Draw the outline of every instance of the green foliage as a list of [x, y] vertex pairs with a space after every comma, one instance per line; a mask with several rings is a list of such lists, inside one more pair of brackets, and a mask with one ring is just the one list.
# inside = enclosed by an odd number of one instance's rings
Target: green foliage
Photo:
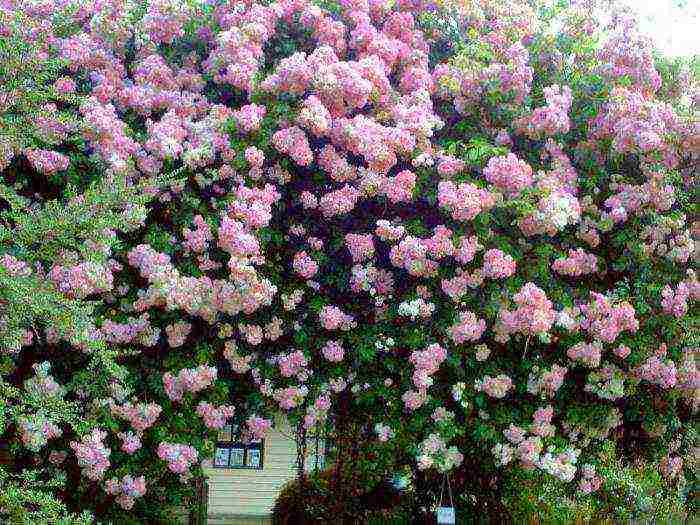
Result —
[[[69, 104], [77, 104], [80, 100], [74, 95], [60, 96], [53, 86], [53, 82], [59, 75], [65, 65], [64, 61], [54, 57], [41, 57], [36, 54], [36, 47], [44, 42], [32, 42], [28, 37], [27, 31], [31, 28], [20, 12], [7, 12], [8, 20], [4, 21], [4, 29], [7, 33], [0, 40], [0, 78], [3, 82], [0, 86], [0, 147], [8, 144], [14, 149], [19, 150], [25, 147], [35, 146], [43, 141], [37, 136], [37, 129], [34, 118], [41, 114], [42, 106], [48, 102], [56, 100]], [[73, 113], [65, 111], [61, 113], [62, 120], [67, 123], [78, 122]]]
[[[193, 445], [203, 459], [211, 456], [216, 432], [206, 428], [195, 411], [199, 402], [236, 404], [235, 422], [280, 410], [272, 390], [302, 384], [310, 390], [305, 400], [287, 415], [294, 424], [301, 424], [315, 398], [329, 392], [331, 380], [347, 382], [334, 396], [327, 433], [339, 444], [329, 457], [342, 465], [336, 478], [326, 472], [285, 488], [277, 506], [278, 519], [342, 516], [351, 522], [405, 523], [435, 503], [443, 477], [416, 466], [421, 441], [432, 432], [465, 453], [465, 464], [451, 474], [460, 487], [459, 512], [467, 518], [550, 523], [682, 519], [689, 486], [662, 477], [655, 465], [671, 450], [687, 457], [698, 439], [687, 431], [678, 447], [672, 441], [688, 424], [688, 399], [641, 382], [632, 372], [664, 342], [676, 363], [685, 349], [698, 347], [697, 310], [680, 320], [658, 312], [664, 287], [686, 278], [683, 264], [650, 250], [642, 235], [697, 216], [700, 208], [688, 182], [687, 165], [674, 170], [654, 166], [676, 190], [673, 210], [633, 215], [620, 225], [607, 215], [606, 201], [622, 187], [645, 182], [638, 155], [618, 153], [611, 139], [589, 140], [591, 121], [600, 115], [614, 86], [631, 86], [631, 76], [612, 82], [601, 73], [597, 58], [602, 36], [581, 29], [588, 19], [564, 0], [551, 3], [533, 2], [533, 36], [514, 24], [503, 37], [523, 45], [533, 73], [532, 86], [521, 100], [488, 71], [493, 66], [509, 75], [515, 67], [487, 34], [493, 27], [512, 24], [509, 3], [496, 19], [483, 19], [487, 7], [464, 14], [467, 5], [445, 2], [416, 18], [429, 43], [429, 64], [445, 61], [465, 75], [465, 86], [450, 78], [437, 87], [466, 96], [461, 109], [440, 96], [432, 101], [445, 126], [423, 140], [466, 163], [452, 180], [487, 187], [481, 172], [491, 158], [514, 151], [534, 168], [537, 183], [467, 221], [452, 221], [438, 203], [435, 167], [410, 167], [418, 153], [399, 160], [418, 175], [412, 203], [393, 205], [381, 196], [345, 217], [319, 219], [296, 202], [298, 187], [324, 192], [334, 183], [322, 169], [299, 167], [271, 146], [273, 132], [296, 121], [302, 94], [262, 92], [259, 84], [288, 55], [316, 50], [318, 34], [281, 19], [248, 95], [214, 80], [215, 63], [192, 94], [234, 108], [251, 101], [268, 109], [260, 130], [244, 135], [231, 117], [220, 127], [231, 152], [204, 168], [165, 158], [161, 176], [115, 175], [89, 155], [78, 108], [97, 81], [68, 70], [53, 49], [25, 31], [22, 14], [0, 27], [0, 155], [9, 148], [15, 155], [0, 184], [0, 256], [9, 255], [29, 264], [29, 274], [0, 270], [0, 437], [12, 440], [12, 453], [23, 461], [30, 457], [19, 447], [17, 420], [42, 411], [66, 433], [54, 443], [62, 448], [96, 426], [110, 430], [106, 445], [111, 449], [109, 477], [144, 474], [148, 481], [148, 495], [137, 503], [132, 522], [172, 522], [170, 510], [193, 500], [193, 485], [181, 482], [153, 452], [162, 441]], [[306, 295], [297, 310], [278, 306], [234, 316], [218, 310], [206, 321], [180, 307], [189, 297], [137, 308], [135, 302], [172, 283], [155, 283], [129, 266], [128, 252], [142, 243], [167, 256], [182, 277], [211, 277], [201, 295], [206, 297], [216, 279], [231, 284], [230, 254], [212, 249], [210, 261], [182, 245], [183, 232], [199, 214], [214, 232], [227, 211], [238, 220], [236, 189], [241, 182], [259, 187], [287, 176], [294, 182], [279, 185], [281, 196], [269, 225], [255, 232], [264, 260], [250, 264], [285, 294], [303, 289]], [[566, 350], [586, 338], [558, 328], [544, 335], [517, 335], [507, 343], [485, 334], [489, 355], [483, 360], [472, 342], [452, 345], [446, 334], [463, 310], [473, 311], [491, 327], [526, 282], [538, 284], [559, 313], [585, 303], [592, 291], [630, 302], [641, 321], [639, 330], [617, 338], [633, 351], [624, 362], [605, 347], [605, 359], [626, 370], [619, 401], [601, 400], [583, 386], [594, 373], [567, 359]], [[518, 261], [516, 275], [475, 284], [461, 300], [447, 301], [441, 280], [454, 278], [462, 268], [452, 262], [439, 267], [435, 279], [422, 281], [397, 270], [396, 294], [383, 304], [376, 295], [349, 294], [350, 272], [345, 233], [372, 231], [379, 217], [401, 222], [409, 236], [428, 239], [438, 224], [448, 224], [453, 241], [473, 234], [484, 248], [501, 250]], [[122, 523], [131, 520], [98, 485], [81, 478], [72, 456], [64, 476], [55, 467], [0, 476], [0, 510], [12, 519], [53, 523], [87, 523], [89, 516], [71, 516], [66, 507], [99, 509], [98, 518]], [[536, 469], [494, 466], [493, 449], [511, 423], [529, 428], [535, 410], [552, 403], [558, 435], [546, 441], [555, 450], [580, 443], [604, 480], [601, 491], [588, 497]], [[583, 220], [557, 232], [525, 237], [518, 221], [541, 212], [537, 205], [553, 191], [541, 179], [565, 170], [551, 154], [546, 138], [520, 133], [521, 121], [544, 103], [544, 89], [556, 83], [572, 89], [571, 130], [555, 137], [575, 176]], [[170, 44], [144, 45], [139, 32], [148, 1], [131, 2], [121, 22], [135, 27], [122, 57], [130, 75], [144, 52], [157, 53], [171, 66], [206, 57], [217, 41], [196, 34], [227, 22], [213, 3], [188, 0], [184, 35]], [[115, 265], [115, 286], [102, 296], [83, 299], [59, 291], [46, 274], [54, 267], [79, 261]], [[143, 448], [129, 456], [115, 435], [127, 425], [111, 412], [107, 400], [157, 402], [163, 410], [156, 425], [143, 435]], [[419, 409], [408, 410], [401, 395], [414, 387], [411, 354], [437, 342], [451, 347]], [[31, 364], [46, 359], [55, 363], [56, 377], [71, 394], [47, 407], [27, 398], [21, 386]], [[166, 396], [162, 375], [203, 364], [216, 365], [221, 375], [205, 395], [186, 393], [177, 403]], [[663, 82], [658, 98], [669, 102], [688, 122], [693, 109], [681, 95], [680, 78], [697, 78], [698, 62], [656, 58]], [[362, 322], [354, 329], [333, 334], [346, 350], [343, 362], [324, 361], [319, 348], [331, 337], [317, 325], [322, 307], [338, 304]], [[587, 225], [601, 238], [588, 246], [599, 257], [598, 271], [580, 278], [555, 275], [551, 265], [571, 248], [585, 246], [579, 226]], [[136, 337], [126, 344], [111, 344], [94, 337], [95, 329], [107, 321], [127, 323], [145, 311], [156, 332], [151, 345]], [[26, 147], [57, 148], [71, 160], [69, 170], [44, 177], [27, 168], [21, 152]], [[527, 391], [530, 374], [555, 362], [567, 365], [569, 376], [557, 395], [547, 399]], [[313, 286], [293, 273], [289, 261], [316, 231], [323, 235], [324, 249], [307, 249], [322, 270]], [[57, 105], [60, 120], [72, 130], [59, 146], [37, 132], [36, 120], [49, 102]], [[395, 496], [383, 482], [398, 469], [408, 474], [415, 486], [390, 508], [373, 508], [368, 494]], [[278, 357], [294, 348], [302, 351], [313, 373], [304, 380], [279, 374]], [[474, 388], [478, 379], [503, 373], [514, 379], [514, 390], [503, 401]], [[144, 143], [150, 135], [144, 114], [116, 103], [128, 135]], [[254, 344], [240, 336], [244, 322], [268, 332], [276, 320], [290, 328], [281, 337]], [[435, 309], [428, 319], [409, 322], [397, 302], [425, 296]], [[260, 148], [275, 172], [252, 180], [244, 152], [250, 145]], [[265, 389], [231, 367], [230, 345], [243, 357], [251, 356]], [[169, 347], [167, 329], [180, 320], [193, 325], [186, 346]], [[57, 35], [66, 36], [83, 31], [75, 16], [52, 15]], [[63, 74], [77, 81], [79, 95], [59, 95], [52, 83]], [[374, 423], [386, 423], [395, 434], [385, 443], [377, 439]], [[315, 2], [338, 18], [343, 9], [336, 1]], [[479, 250], [468, 270], [477, 282], [483, 255]], [[514, 142], [508, 147], [497, 145], [497, 132], [509, 131]], [[110, 26], [105, 37], [114, 46], [119, 32]], [[304, 226], [304, 235], [290, 234], [290, 226]], [[309, 136], [314, 150], [327, 139]], [[460, 399], [452, 391], [459, 383], [465, 390]], [[227, 180], [221, 165], [236, 173]], [[391, 258], [384, 249], [375, 260]], [[147, 117], [159, 119], [161, 107]], [[89, 24], [105, 22], [97, 15]]]
[[601, 445], [597, 469], [603, 480], [601, 490], [592, 494], [579, 493], [573, 497], [568, 494], [564, 484], [534, 473], [512, 471], [507, 483], [507, 504], [514, 512], [514, 519], [526, 521], [535, 515], [540, 522], [563, 524], [577, 522], [598, 522], [606, 520], [617, 522], [655, 522], [684, 523], [689, 517], [683, 503], [683, 487], [669, 484], [661, 476], [658, 470], [646, 465], [628, 465], [616, 456], [614, 443], [607, 441]]
[[0, 509], [9, 523], [18, 524], [29, 524], [33, 523], [59, 525], [89, 525], [94, 522], [94, 518], [87, 510], [79, 514], [70, 513], [65, 504], [56, 498], [54, 491], [60, 488], [64, 488], [65, 480], [58, 476], [48, 479], [41, 479], [41, 474], [31, 469], [27, 469], [20, 475], [11, 475], [0, 466]]

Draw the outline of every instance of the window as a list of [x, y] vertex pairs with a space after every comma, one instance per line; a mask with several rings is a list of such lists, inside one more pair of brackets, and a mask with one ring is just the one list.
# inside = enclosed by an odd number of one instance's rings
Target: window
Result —
[[247, 443], [242, 442], [239, 437], [239, 431], [228, 423], [219, 433], [215, 450], [214, 467], [219, 468], [248, 469], [263, 469], [264, 441], [258, 441]]
[[312, 452], [313, 458], [313, 470], [316, 471], [323, 470], [326, 466], [326, 457], [330, 448], [330, 444], [328, 439], [320, 436], [319, 434], [315, 436], [311, 437], [311, 443], [309, 447]]

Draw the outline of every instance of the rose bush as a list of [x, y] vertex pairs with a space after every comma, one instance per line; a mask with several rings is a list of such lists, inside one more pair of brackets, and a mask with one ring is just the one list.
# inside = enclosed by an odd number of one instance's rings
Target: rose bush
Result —
[[[71, 484], [53, 491], [70, 509], [88, 509], [102, 517], [162, 520], [167, 507], [184, 503], [224, 419], [234, 418], [251, 438], [264, 436], [276, 412], [285, 412], [300, 437], [324, 431], [335, 437], [337, 463], [352, 449], [350, 467], [374, 481], [399, 468], [411, 471], [417, 507], [434, 505], [444, 473], [452, 471], [465, 509], [554, 519], [637, 518], [685, 514], [684, 477], [696, 473], [698, 380], [697, 302], [700, 286], [693, 268], [699, 140], [697, 79], [659, 57], [626, 12], [606, 3], [609, 22], [601, 22], [601, 2], [471, 2], [375, 1], [176, 2], [171, 0], [83, 2], [5, 0], [0, 15], [7, 81], [0, 87], [2, 195], [0, 330], [7, 422], [16, 467]], [[343, 513], [341, 497], [332, 511]]]

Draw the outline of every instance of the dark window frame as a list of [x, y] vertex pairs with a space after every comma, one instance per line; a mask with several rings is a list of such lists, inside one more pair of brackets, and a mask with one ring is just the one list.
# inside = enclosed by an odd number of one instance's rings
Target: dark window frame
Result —
[[[217, 439], [214, 452], [214, 457], [212, 463], [213, 467], [219, 469], [254, 470], [262, 470], [264, 466], [265, 439], [255, 442], [247, 443], [240, 440], [238, 436], [234, 434], [232, 427], [230, 440], [225, 440]], [[243, 465], [231, 465], [232, 449], [243, 449]], [[226, 465], [217, 465], [216, 457], [218, 449], [228, 449], [228, 460]], [[249, 464], [250, 451], [259, 450], [259, 464], [255, 466]]]

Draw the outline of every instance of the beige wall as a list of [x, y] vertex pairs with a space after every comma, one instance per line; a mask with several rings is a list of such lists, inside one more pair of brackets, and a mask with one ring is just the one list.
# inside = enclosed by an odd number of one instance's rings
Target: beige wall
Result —
[[[209, 479], [208, 506], [208, 513], [211, 518], [230, 516], [264, 516], [270, 514], [280, 489], [286, 483], [296, 477], [296, 445], [291, 431], [284, 420], [280, 420], [265, 438], [263, 466], [262, 470], [206, 468], [205, 473]], [[313, 468], [314, 459], [312, 455], [307, 462], [307, 468]]]

